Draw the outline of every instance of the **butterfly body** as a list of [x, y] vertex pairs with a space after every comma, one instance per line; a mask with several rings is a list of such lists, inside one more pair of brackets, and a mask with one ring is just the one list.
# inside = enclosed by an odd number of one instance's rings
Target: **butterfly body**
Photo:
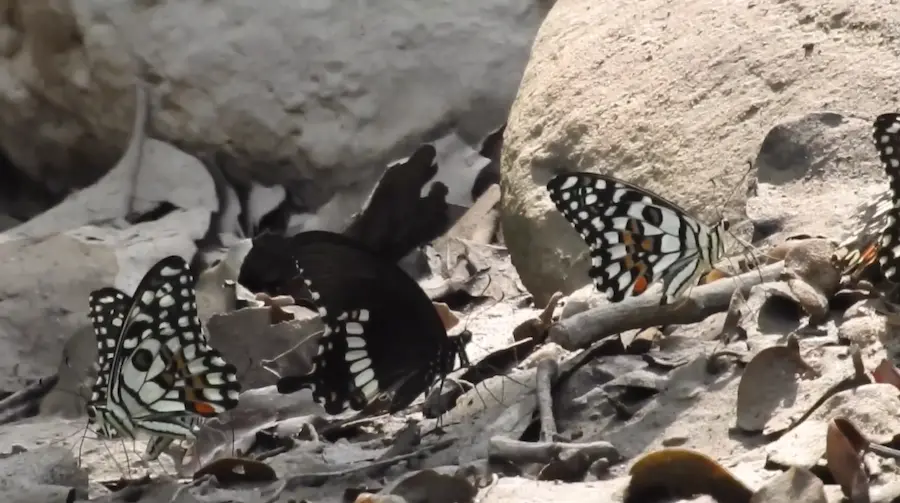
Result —
[[693, 218], [677, 205], [652, 192], [607, 175], [592, 173], [565, 173], [554, 176], [547, 184], [549, 194], [556, 207], [581, 236], [589, 247], [591, 258], [589, 274], [598, 290], [605, 293], [611, 302], [618, 302], [627, 297], [642, 295], [656, 280], [663, 283], [662, 305], [669, 303], [695, 284], [696, 280], [724, 256], [724, 234], [730, 225], [726, 219], [711, 227]]
[[203, 418], [214, 416], [236, 406], [240, 389], [234, 366], [226, 362], [217, 351], [209, 346], [198, 319], [192, 279], [186, 262], [178, 256], [170, 256], [157, 263], [145, 276], [132, 297], [114, 288], [105, 288], [92, 292], [90, 299], [90, 315], [98, 344], [97, 377], [87, 409], [90, 423], [102, 438], [133, 438], [139, 430], [152, 436], [148, 453], [164, 448], [174, 439], [194, 438], [194, 431]]
[[[290, 248], [273, 249], [255, 245], [245, 259], [239, 282], [254, 291], [264, 291], [273, 295], [286, 294], [309, 300], [317, 309], [326, 327], [319, 343], [311, 374], [282, 377], [278, 384], [279, 392], [288, 393], [312, 387], [314, 399], [331, 415], [350, 409], [358, 411], [386, 393], [393, 395], [390, 412], [404, 409], [437, 378], [451, 372], [456, 357], [465, 358], [464, 349], [455, 338], [449, 337], [432, 303], [414, 280], [393, 263], [382, 259], [343, 235], [322, 231], [298, 233], [291, 239]], [[287, 270], [293, 271], [289, 280], [283, 280]]]

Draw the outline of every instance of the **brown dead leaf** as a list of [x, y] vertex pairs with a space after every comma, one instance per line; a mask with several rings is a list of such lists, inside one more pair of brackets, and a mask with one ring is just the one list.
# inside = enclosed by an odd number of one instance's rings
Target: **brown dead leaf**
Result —
[[649, 352], [655, 342], [666, 336], [659, 327], [649, 327], [635, 332], [627, 332], [620, 334], [620, 339], [628, 354], [643, 354]]
[[829, 421], [826, 440], [826, 456], [827, 466], [831, 474], [841, 487], [843, 494], [854, 503], [866, 503], [870, 501], [869, 494], [868, 479], [862, 459], [862, 454], [870, 443], [848, 419], [841, 417], [837, 417]]
[[900, 389], [900, 370], [887, 359], [883, 359], [873, 372], [873, 378], [876, 383], [883, 383], [890, 384]]
[[799, 374], [815, 374], [815, 370], [802, 359], [795, 338], [794, 342], [784, 346], [775, 346], [764, 349], [757, 353], [746, 366], [739, 385], [736, 415], [736, 426], [744, 431], [755, 432], [764, 430], [767, 423], [784, 403], [790, 403], [797, 392]]
[[400, 496], [407, 502], [426, 501], [430, 503], [468, 503], [473, 501], [478, 491], [469, 481], [462, 477], [440, 473], [431, 469], [427, 469], [403, 477], [384, 489], [381, 493]]
[[739, 503], [749, 503], [752, 495], [753, 491], [715, 460], [697, 451], [679, 448], [669, 448], [647, 454], [636, 461], [630, 470], [631, 479], [625, 493], [624, 503], [653, 503], [670, 499], [687, 499], [702, 495], [708, 495], [720, 502]]
[[553, 313], [563, 296], [561, 292], [555, 292], [551, 297], [541, 314], [537, 317], [525, 321], [513, 329], [513, 339], [517, 342], [531, 339], [535, 345], [542, 344], [546, 339], [548, 334], [549, 328], [552, 323]]
[[283, 295], [272, 297], [265, 293], [256, 293], [256, 299], [262, 302], [264, 306], [269, 307], [270, 319], [270, 324], [274, 325], [282, 322], [294, 320], [295, 316], [282, 308], [295, 304], [294, 298], [288, 295]]

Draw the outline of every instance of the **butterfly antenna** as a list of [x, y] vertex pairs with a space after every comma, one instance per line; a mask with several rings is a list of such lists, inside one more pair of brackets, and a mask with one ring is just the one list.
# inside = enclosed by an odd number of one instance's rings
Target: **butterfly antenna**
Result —
[[263, 368], [277, 377], [283, 377], [276, 373], [276, 371], [268, 367], [268, 365], [273, 364], [282, 358], [295, 351], [297, 348], [306, 343], [311, 339], [322, 334], [325, 330], [319, 330], [306, 336], [293, 346], [281, 353], [270, 359], [261, 359], [260, 363]]
[[[466, 345], [472, 341], [473, 337], [471, 331], [469, 331], [468, 326], [474, 314], [474, 309], [466, 315], [463, 329], [458, 334], [449, 339], [448, 344], [450, 345], [448, 349], [454, 353], [454, 361], [451, 363], [451, 371], [455, 370], [452, 367], [458, 357], [459, 360], [459, 369], [471, 367], [471, 363], [466, 352]], [[441, 396], [445, 382], [449, 378], [458, 385], [463, 381], [449, 377], [441, 368], [440, 377], [437, 387], [437, 395]], [[492, 277], [487, 275], [488, 283], [476, 297], [482, 297], [492, 283]], [[445, 413], [441, 413], [437, 419], [437, 427], [440, 427], [442, 418]], [[486, 309], [488, 309], [494, 306], [496, 302]], [[440, 358], [443, 359], [443, 353]]]
[[[100, 437], [99, 441], [103, 446], [109, 456], [113, 461], [117, 469], [123, 476], [124, 480], [130, 479], [130, 467], [126, 467], [124, 471], [122, 466], [119, 462], [114, 453], [110, 448], [106, 440]], [[123, 449], [125, 450], [126, 464], [128, 459], [127, 450]]]
[[[728, 196], [721, 207], [719, 209], [719, 213], [718, 217], [721, 219], [725, 219], [721, 208], [725, 208], [733, 199], [738, 190], [746, 180], [753, 168], [752, 161], [748, 160], [748, 167], [740, 179], [737, 184], [733, 185], [731, 190]], [[715, 179], [712, 179], [713, 184], [715, 185]]]
[[[741, 254], [745, 261], [746, 267], [757, 271], [761, 281], [763, 276], [759, 270], [762, 262], [757, 256], [755, 247], [750, 243], [742, 239], [729, 229], [727, 233], [743, 248]], [[734, 185], [724, 203], [719, 209], [719, 215], [720, 221], [725, 220], [722, 211], [733, 199], [737, 192], [737, 189], [743, 185], [754, 167], [752, 161], [748, 160], [748, 167], [743, 174], [737, 184]], [[734, 264], [729, 256], [725, 258], [730, 267], [739, 274], [744, 271], [740, 264]]]
[[[460, 343], [460, 349], [459, 353], [461, 368], [470, 367], [471, 363], [468, 359], [464, 345]], [[461, 379], [456, 379], [457, 382], [467, 384], [470, 388], [475, 390], [476, 395], [478, 395], [483, 404], [487, 404], [487, 400], [482, 396], [477, 384], [472, 383]], [[505, 292], [501, 292], [499, 298], [489, 305], [483, 308], [477, 310], [479, 314], [486, 312], [494, 307], [505, 299]], [[473, 309], [467, 316], [464, 328], [460, 336], [468, 332], [470, 340], [472, 340], [472, 333], [467, 329], [469, 321], [475, 317], [476, 311]], [[497, 397], [489, 387], [484, 386], [485, 390], [496, 402], [500, 403], [502, 399]], [[483, 296], [491, 284], [492, 278], [488, 275], [488, 282], [478, 297]], [[501, 395], [505, 394], [505, 380], [501, 385]], [[504, 376], [515, 381], [511, 377]]]
[[87, 432], [89, 428], [87, 422], [82, 432], [81, 439], [80, 439], [78, 451], [78, 466], [81, 467], [82, 465], [82, 461], [83, 447]]

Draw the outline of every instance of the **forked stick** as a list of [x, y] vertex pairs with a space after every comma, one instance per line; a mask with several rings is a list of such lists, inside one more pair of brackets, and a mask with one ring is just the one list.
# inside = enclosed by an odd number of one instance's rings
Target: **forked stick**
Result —
[[715, 313], [727, 311], [733, 293], [738, 290], [746, 297], [753, 286], [778, 279], [783, 271], [784, 262], [782, 261], [733, 277], [724, 278], [712, 283], [693, 288], [689, 294], [666, 305], [660, 305], [660, 295], [633, 297], [618, 303], [609, 303], [560, 321], [549, 328], [549, 340], [569, 350], [584, 348], [605, 337], [631, 329], [639, 329], [662, 325], [688, 324], [698, 322]]

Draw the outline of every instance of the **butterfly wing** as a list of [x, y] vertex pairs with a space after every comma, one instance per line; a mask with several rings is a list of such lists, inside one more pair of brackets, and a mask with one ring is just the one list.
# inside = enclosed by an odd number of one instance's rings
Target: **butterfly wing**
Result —
[[[94, 366], [97, 374], [97, 378], [92, 387], [92, 393], [89, 403], [89, 411], [94, 411], [98, 407], [105, 407], [112, 363], [114, 358], [119, 333], [124, 323], [131, 301], [130, 296], [113, 287], [108, 287], [92, 291], [89, 297], [89, 317], [92, 323], [97, 343], [98, 356]], [[114, 427], [104, 421], [102, 415], [89, 414], [89, 424], [101, 437], [112, 438], [118, 435]]]
[[147, 273], [136, 291], [121, 333], [112, 367], [107, 406], [119, 418], [126, 418], [142, 429], [152, 434], [184, 438], [194, 437], [185, 415], [213, 416], [236, 406], [240, 389], [236, 376], [236, 369], [222, 358], [219, 352], [208, 345], [197, 315], [193, 278], [185, 261], [178, 256], [170, 256], [160, 261]]
[[855, 233], [840, 243], [838, 247], [833, 254], [833, 260], [838, 266], [844, 275], [854, 278], [859, 278], [871, 270], [873, 265], [879, 262], [880, 242], [885, 229], [888, 225], [889, 213], [893, 209], [892, 192], [888, 190], [879, 195], [873, 202], [866, 203], [858, 209], [861, 214], [859, 218], [860, 226]]
[[[297, 278], [281, 285], [268, 285], [271, 294], [307, 295], [317, 307], [327, 327], [320, 341], [319, 353], [314, 360], [315, 370], [311, 376], [286, 377], [279, 384], [279, 391], [289, 392], [302, 387], [314, 387], [314, 398], [323, 402], [328, 414], [337, 414], [347, 409], [360, 410], [383, 392], [392, 391], [391, 411], [402, 410], [432, 384], [436, 376], [444, 373], [448, 337], [434, 306], [415, 281], [393, 263], [385, 261], [357, 245], [355, 241], [339, 234], [319, 231], [297, 234], [291, 241], [290, 253], [296, 262]], [[243, 263], [254, 263], [253, 249]]]
[[900, 215], [900, 150], [900, 114], [893, 113], [880, 115], [875, 119], [873, 136], [876, 148], [890, 182], [890, 190], [892, 205], [888, 210], [881, 237], [877, 254], [881, 269], [886, 279], [892, 282], [898, 282], [898, 267], [900, 267]]
[[724, 249], [719, 225], [713, 230], [688, 215], [676, 205], [653, 193], [609, 176], [592, 173], [568, 173], [555, 176], [547, 184], [551, 199], [566, 219], [579, 233], [589, 247], [592, 261], [589, 273], [598, 290], [604, 292], [611, 301], [618, 302], [629, 296], [642, 295], [654, 281], [661, 280], [664, 286], [662, 304], [668, 303], [688, 288], [723, 255]]

